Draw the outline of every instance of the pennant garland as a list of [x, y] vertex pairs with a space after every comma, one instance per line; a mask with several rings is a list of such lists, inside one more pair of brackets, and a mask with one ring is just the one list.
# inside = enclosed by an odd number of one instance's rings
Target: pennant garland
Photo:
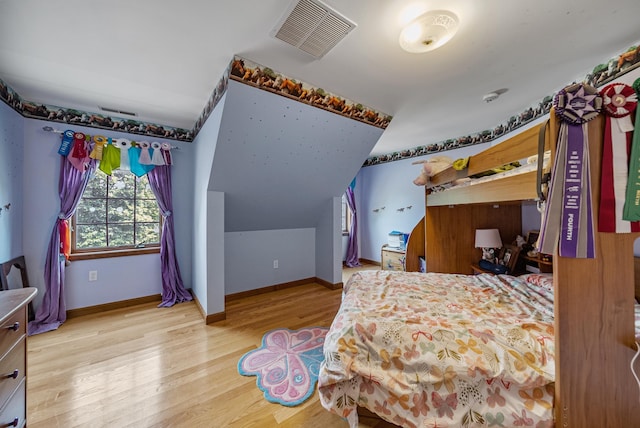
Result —
[[[629, 221], [640, 221], [640, 132], [634, 132], [631, 145], [631, 149], [629, 169], [629, 176], [627, 184], [626, 195], [623, 214], [623, 219]], [[632, 87], [636, 93], [636, 97], [640, 97], [640, 77], [633, 83]], [[640, 123], [640, 109], [636, 109], [636, 113], [635, 120], [636, 124]]]
[[631, 222], [624, 219], [625, 206], [630, 209], [630, 204], [625, 204], [629, 170], [628, 170], [633, 124], [631, 120], [631, 115], [637, 106], [637, 95], [632, 87], [623, 83], [614, 83], [604, 87], [601, 92], [603, 100], [603, 110], [606, 115], [602, 163], [601, 191], [598, 228], [599, 232], [618, 233], [627, 233], [640, 231], [640, 222]]
[[68, 130], [62, 134], [62, 140], [58, 150], [59, 154], [66, 157], [76, 169], [84, 172], [91, 159], [99, 160], [99, 169], [108, 175], [112, 174], [113, 170], [118, 169], [132, 171], [136, 176], [141, 177], [158, 165], [169, 165], [173, 163], [171, 151], [173, 147], [168, 143], [150, 142], [133, 142], [125, 138], [113, 139], [98, 135], [92, 137], [79, 132]]
[[554, 100], [555, 111], [561, 122], [558, 140], [557, 155], [553, 167], [548, 202], [543, 217], [539, 243], [539, 251], [546, 254], [554, 254], [557, 246], [559, 256], [578, 258], [595, 258], [595, 249], [593, 215], [591, 207], [591, 193], [588, 134], [586, 122], [597, 117], [602, 108], [602, 98], [594, 87], [581, 83], [570, 85], [559, 91]]

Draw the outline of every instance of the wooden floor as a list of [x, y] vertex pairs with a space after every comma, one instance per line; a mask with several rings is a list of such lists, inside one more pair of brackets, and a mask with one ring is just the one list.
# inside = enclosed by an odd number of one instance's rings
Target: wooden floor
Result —
[[[290, 408], [267, 402], [256, 385], [254, 378], [238, 375], [237, 362], [242, 355], [260, 345], [262, 336], [267, 330], [283, 327], [294, 329], [311, 326], [329, 326], [339, 306], [342, 290], [330, 290], [318, 284], [309, 284], [230, 302], [226, 308], [227, 320], [206, 326], [194, 302], [179, 304], [171, 308], [157, 308], [153, 303], [70, 319], [59, 330], [30, 337], [28, 343], [28, 420], [30, 428], [75, 427], [320, 427], [348, 427], [346, 422], [322, 408], [316, 395], [300, 406]], [[373, 420], [361, 420], [361, 427], [386, 427], [391, 425]]]

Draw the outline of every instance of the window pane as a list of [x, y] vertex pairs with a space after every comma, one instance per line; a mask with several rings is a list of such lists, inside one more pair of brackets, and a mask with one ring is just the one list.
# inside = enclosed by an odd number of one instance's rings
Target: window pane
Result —
[[133, 199], [135, 194], [134, 183], [134, 175], [129, 172], [117, 170], [112, 175], [110, 178], [109, 193], [109, 198], [126, 198]]
[[152, 191], [147, 178], [145, 174], [137, 183], [136, 190], [136, 198], [143, 199], [149, 199], [154, 201], [156, 200], [155, 196]]
[[89, 248], [104, 247], [107, 245], [106, 234], [106, 225], [102, 224], [103, 225], [76, 225], [76, 248], [83, 249]]
[[159, 227], [158, 223], [136, 223], [136, 244], [155, 244], [159, 243], [160, 239]]
[[93, 178], [91, 178], [83, 195], [83, 198], [102, 198], [106, 197], [107, 181], [107, 175], [101, 171], [97, 170]]
[[106, 199], [83, 199], [78, 206], [76, 213], [76, 222], [85, 224], [92, 223], [105, 223], [105, 215]]
[[135, 245], [134, 240], [134, 228], [133, 224], [111, 224], [108, 226], [109, 240], [109, 246], [113, 247], [118, 246], [130, 246]]
[[137, 200], [136, 203], [136, 222], [159, 222], [159, 211], [158, 206], [155, 200]]
[[108, 202], [108, 218], [107, 216], [108, 223], [113, 223], [134, 222], [134, 212], [133, 207], [134, 201], [126, 199], [110, 199]]

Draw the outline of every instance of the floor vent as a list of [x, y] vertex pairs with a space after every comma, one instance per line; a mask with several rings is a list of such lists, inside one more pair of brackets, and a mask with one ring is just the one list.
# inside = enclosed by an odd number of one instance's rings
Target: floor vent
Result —
[[355, 28], [356, 24], [318, 0], [298, 0], [293, 2], [272, 33], [273, 36], [317, 58], [321, 58], [350, 32]]

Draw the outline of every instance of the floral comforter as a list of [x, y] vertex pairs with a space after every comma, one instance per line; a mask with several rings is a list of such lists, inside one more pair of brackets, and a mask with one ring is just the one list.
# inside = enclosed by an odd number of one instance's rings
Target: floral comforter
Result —
[[347, 419], [352, 428], [358, 425], [357, 406], [364, 407], [393, 423], [404, 427], [541, 426], [553, 426], [554, 337], [552, 292], [542, 287], [511, 276], [435, 274], [378, 271], [363, 271], [352, 276], [345, 286], [342, 305], [326, 337], [324, 348], [325, 360], [321, 366], [318, 386], [320, 401], [325, 408]]

